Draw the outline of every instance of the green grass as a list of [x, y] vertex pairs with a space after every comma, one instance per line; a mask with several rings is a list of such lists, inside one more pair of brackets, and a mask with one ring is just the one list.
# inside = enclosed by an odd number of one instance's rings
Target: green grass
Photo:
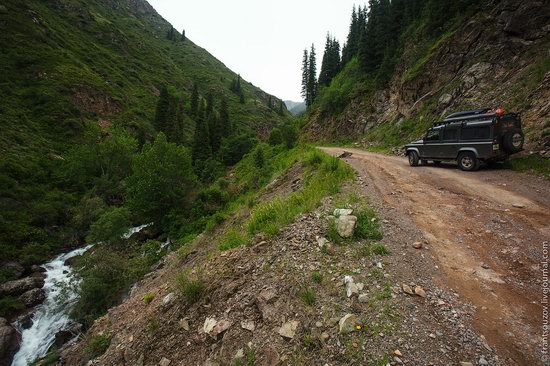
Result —
[[150, 292], [148, 293], [147, 293], [143, 296], [143, 300], [145, 304], [148, 304], [152, 302], [155, 297], [155, 294]]
[[107, 350], [110, 345], [111, 341], [111, 336], [104, 334], [102, 335], [97, 335], [93, 336], [89, 339], [85, 348], [86, 352], [90, 354], [93, 359], [103, 354]]
[[316, 295], [315, 291], [311, 288], [307, 288], [303, 290], [298, 294], [304, 303], [305, 304], [309, 306], [313, 306], [315, 304], [316, 300]]
[[175, 288], [185, 299], [191, 303], [197, 302], [203, 295], [206, 289], [204, 282], [199, 278], [193, 278], [186, 272], [179, 272], [175, 278]]
[[545, 178], [550, 179], [550, 158], [544, 158], [539, 155], [530, 155], [525, 157], [519, 157], [510, 159], [505, 162], [504, 166], [510, 169], [517, 171], [524, 172], [528, 171], [543, 175]]
[[391, 253], [384, 244], [380, 243], [367, 243], [361, 248], [361, 252], [363, 256], [367, 257], [371, 257], [373, 255], [378, 255], [383, 256], [390, 255]]
[[318, 272], [314, 271], [316, 272], [312, 272], [311, 277], [312, 281], [318, 284], [321, 284], [323, 280], [323, 279], [322, 275]]
[[227, 233], [222, 240], [219, 245], [219, 249], [223, 251], [238, 247], [247, 243], [247, 239], [246, 235], [243, 235], [240, 230], [236, 229], [231, 229]]
[[354, 233], [354, 238], [359, 239], [363, 239], [378, 240], [382, 239], [382, 234], [376, 213], [372, 208], [366, 207], [359, 210], [354, 214], [358, 217], [357, 224]]

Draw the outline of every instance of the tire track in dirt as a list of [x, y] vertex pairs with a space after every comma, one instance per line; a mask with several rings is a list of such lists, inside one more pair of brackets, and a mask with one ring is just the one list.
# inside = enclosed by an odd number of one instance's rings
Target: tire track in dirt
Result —
[[[542, 335], [542, 306], [540, 302], [539, 263], [542, 257], [542, 243], [547, 239], [550, 232], [550, 206], [544, 197], [550, 189], [547, 181], [541, 181], [535, 188], [539, 192], [519, 193], [513, 188], [530, 176], [517, 174], [510, 176], [508, 171], [499, 183], [499, 171], [487, 171], [475, 173], [466, 173], [447, 167], [409, 167], [405, 159], [366, 152], [354, 149], [346, 149], [354, 154], [346, 161], [362, 174], [368, 176], [386, 204], [395, 208], [395, 221], [399, 223], [399, 216], [406, 215], [411, 218], [431, 244], [444, 275], [434, 281], [452, 288], [478, 308], [472, 326], [487, 338], [489, 343], [496, 347], [503, 358], [513, 365], [540, 365], [539, 345]], [[339, 155], [344, 149], [332, 148], [322, 148], [328, 153]], [[525, 208], [514, 208], [514, 204], [520, 204]]]

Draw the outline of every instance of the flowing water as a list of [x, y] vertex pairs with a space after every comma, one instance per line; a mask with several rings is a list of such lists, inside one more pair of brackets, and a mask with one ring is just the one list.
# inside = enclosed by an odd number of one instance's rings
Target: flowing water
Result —
[[[78, 298], [77, 289], [80, 280], [74, 274], [71, 267], [66, 263], [67, 259], [81, 255], [93, 246], [89, 245], [61, 255], [41, 266], [47, 270], [44, 287], [46, 298], [44, 302], [35, 308], [32, 327], [23, 330], [19, 323], [14, 324], [22, 336], [20, 347], [13, 360], [12, 366], [26, 366], [37, 359], [45, 356], [51, 346], [55, 341], [55, 335], [60, 331], [65, 330], [73, 323], [69, 315], [72, 307]], [[151, 224], [146, 224], [129, 229], [122, 237], [126, 239]]]

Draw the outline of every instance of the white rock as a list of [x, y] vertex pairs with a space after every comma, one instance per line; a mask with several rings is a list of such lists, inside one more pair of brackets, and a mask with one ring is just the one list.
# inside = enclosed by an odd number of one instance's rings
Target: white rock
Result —
[[337, 219], [336, 224], [336, 229], [339, 235], [343, 238], [349, 238], [353, 236], [354, 230], [356, 226], [357, 221], [357, 217], [352, 215], [344, 215], [346, 216], [341, 216]]
[[344, 334], [354, 332], [357, 321], [357, 317], [353, 314], [347, 314], [339, 320], [339, 330], [340, 334]]
[[512, 206], [516, 208], [523, 208], [526, 206], [520, 203], [514, 203]]
[[255, 325], [254, 321], [250, 320], [243, 320], [245, 321], [241, 321], [241, 326], [242, 328], [250, 331], [254, 331], [255, 329]]
[[336, 217], [351, 215], [353, 213], [353, 209], [338, 208], [334, 210], [333, 215]]
[[167, 306], [171, 305], [174, 301], [176, 297], [177, 296], [173, 293], [170, 293], [164, 297], [163, 300], [163, 306]]
[[243, 359], [244, 357], [244, 351], [241, 347], [236, 353], [234, 357], [236, 359]]
[[360, 296], [359, 294], [358, 301], [361, 303], [367, 303], [369, 299], [367, 294], [361, 294]]
[[317, 237], [317, 242], [319, 247], [322, 248], [323, 246], [327, 246], [329, 243], [329, 242], [326, 238], [322, 237]]
[[160, 360], [159, 365], [160, 366], [169, 366], [171, 364], [171, 360], [164, 357]]
[[210, 334], [216, 325], [217, 323], [218, 322], [214, 319], [216, 318], [209, 318], [208, 316], [205, 320], [203, 327], [203, 331], [208, 334]]
[[299, 323], [296, 319], [292, 321], [286, 322], [286, 323], [282, 325], [278, 332], [282, 337], [289, 339], [293, 339], [295, 335], [297, 329], [299, 325]]
[[189, 322], [187, 318], [186, 318], [179, 320], [179, 323], [182, 329], [186, 330], [184, 331], [189, 331], [190, 327]]
[[348, 275], [344, 276], [344, 282], [346, 286], [346, 293], [348, 298], [352, 296], [353, 294], [357, 294], [360, 290], [358, 285], [361, 285], [361, 289], [363, 286], [363, 284], [356, 284], [354, 281], [352, 276]]

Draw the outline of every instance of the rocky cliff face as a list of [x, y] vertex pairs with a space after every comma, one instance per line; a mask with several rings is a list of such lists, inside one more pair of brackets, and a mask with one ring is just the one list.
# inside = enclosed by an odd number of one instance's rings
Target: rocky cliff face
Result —
[[389, 87], [376, 93], [368, 99], [357, 99], [351, 102], [340, 116], [324, 116], [315, 111], [307, 128], [309, 134], [315, 138], [340, 137], [357, 137], [383, 122], [398, 124], [405, 119], [434, 120], [453, 111], [467, 108], [504, 106], [508, 110], [521, 113], [527, 135], [527, 146], [532, 149], [550, 147], [550, 75], [549, 68], [550, 46], [550, 1], [533, 1], [519, 2], [509, 0], [488, 4], [485, 10], [466, 21], [454, 31], [442, 36], [424, 60], [411, 60], [415, 54], [415, 40], [411, 39], [406, 46], [401, 62], [396, 69]]

